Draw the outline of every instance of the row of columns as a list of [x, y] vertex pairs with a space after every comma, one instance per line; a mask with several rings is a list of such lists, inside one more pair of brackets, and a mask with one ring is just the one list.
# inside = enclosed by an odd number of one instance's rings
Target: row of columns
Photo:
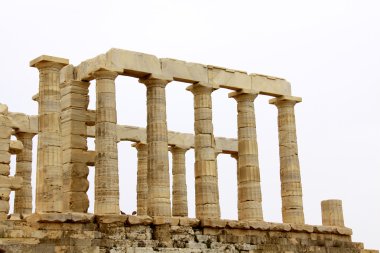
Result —
[[[63, 197], [62, 150], [60, 119], [60, 100], [59, 71], [67, 63], [61, 59], [49, 60], [43, 59], [32, 64], [40, 70], [39, 109], [39, 133], [36, 212], [61, 212], [65, 209], [63, 202], [71, 201]], [[147, 86], [147, 135], [146, 160], [139, 159], [139, 164], [146, 164], [147, 170], [139, 172], [139, 178], [147, 177], [140, 187], [147, 185], [147, 192], [137, 188], [141, 200], [138, 204], [138, 211], [153, 216], [171, 216], [170, 190], [165, 86], [172, 80], [165, 77], [152, 75], [139, 81]], [[108, 214], [119, 214], [119, 188], [117, 147], [115, 81], [118, 73], [108, 70], [99, 70], [92, 74], [96, 80], [96, 108], [95, 137], [96, 141], [95, 178], [95, 213]], [[200, 218], [220, 218], [220, 212], [215, 143], [212, 120], [212, 103], [211, 94], [214, 89], [200, 84], [195, 84], [187, 88], [194, 94], [195, 173], [196, 216]], [[263, 220], [256, 128], [253, 103], [257, 94], [236, 92], [230, 95], [237, 101], [238, 121], [238, 203], [239, 220]], [[280, 155], [281, 192], [283, 205], [282, 211], [284, 222], [295, 223], [304, 223], [302, 203], [302, 194], [294, 115], [294, 106], [297, 101], [290, 98], [276, 99], [270, 101], [277, 106], [279, 112], [278, 116]], [[173, 186], [173, 199], [178, 198], [176, 214], [185, 215], [187, 211], [186, 199], [180, 193], [184, 191], [183, 182], [179, 181]], [[180, 169], [173, 171], [174, 178], [184, 174], [182, 170], [184, 162], [178, 151], [172, 149], [175, 165]], [[74, 190], [70, 189], [65, 192], [72, 194]]]

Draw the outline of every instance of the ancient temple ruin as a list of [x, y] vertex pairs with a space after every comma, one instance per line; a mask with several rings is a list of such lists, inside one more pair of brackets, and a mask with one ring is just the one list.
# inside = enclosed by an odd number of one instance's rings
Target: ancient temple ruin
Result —
[[[31, 61], [30, 66], [39, 69], [39, 92], [33, 98], [39, 105], [38, 115], [28, 115], [8, 111], [7, 105], [0, 105], [0, 249], [9, 252], [142, 252], [165, 251], [196, 252], [284, 252], [288, 253], [303, 252], [352, 252], [371, 253], [377, 250], [365, 250], [362, 243], [356, 243], [351, 240], [352, 230], [345, 227], [341, 200], [326, 200], [321, 203], [323, 225], [305, 225], [294, 108], [301, 98], [292, 95], [290, 84], [284, 79], [213, 66], [157, 57], [151, 55], [112, 48], [106, 53], [85, 61], [76, 66], [70, 65], [67, 59], [43, 55]], [[263, 94], [274, 97], [268, 102], [278, 108], [278, 122], [282, 211], [283, 224], [264, 221], [263, 216], [254, 103], [256, 97]], [[115, 92], [115, 80], [120, 74], [136, 78], [146, 87], [147, 129], [117, 124]], [[119, 141], [133, 141], [138, 154], [137, 197], [137, 215], [121, 215], [119, 205], [118, 146]], [[165, 86], [172, 81], [189, 83], [187, 90], [194, 95], [194, 134], [174, 132], [167, 130]], [[238, 210], [238, 220], [225, 220], [220, 218], [218, 179], [216, 156], [221, 153], [229, 154], [237, 160]], [[229, 97], [237, 102], [238, 139], [214, 138], [212, 118], [212, 91], [223, 88], [231, 90]], [[188, 218], [186, 169], [195, 169], [195, 180], [196, 218]], [[89, 213], [88, 182], [89, 166], [95, 166], [95, 188], [94, 213]], [[35, 201], [32, 198], [32, 138], [38, 134]], [[96, 86], [96, 110], [88, 110], [89, 88], [92, 79]], [[194, 149], [195, 157], [194, 168], [185, 168], [185, 156], [188, 149]], [[16, 155], [16, 175], [10, 176], [10, 155]], [[14, 213], [9, 215], [9, 194], [15, 190]], [[95, 138], [96, 150], [88, 150], [87, 137]], [[172, 153], [172, 175], [169, 174], [168, 152]], [[170, 175], [173, 182], [170, 188]]]

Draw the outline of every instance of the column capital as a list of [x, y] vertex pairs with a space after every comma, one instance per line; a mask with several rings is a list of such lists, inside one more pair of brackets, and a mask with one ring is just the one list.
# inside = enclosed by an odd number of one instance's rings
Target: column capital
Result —
[[51, 68], [55, 68], [59, 70], [70, 63], [68, 59], [51, 56], [46, 55], [42, 55], [30, 61], [30, 67], [35, 67], [40, 70], [40, 69]]
[[105, 79], [115, 80], [118, 75], [118, 73], [114, 71], [105, 69], [100, 69], [92, 73], [92, 75], [96, 80]]
[[241, 90], [232, 92], [228, 94], [229, 99], [230, 98], [234, 98], [237, 102], [248, 101], [253, 102], [259, 94], [257, 91], [253, 90], [247, 90], [243, 89]]
[[185, 147], [175, 146], [171, 146], [167, 149], [171, 152], [174, 153], [185, 153], [191, 148]]
[[269, 100], [269, 104], [272, 104], [278, 106], [294, 105], [300, 102], [302, 102], [302, 98], [301, 97], [289, 96], [280, 96], [282, 97], [277, 97]]
[[218, 89], [216, 88], [215, 88], [209, 85], [210, 84], [200, 83], [194, 83], [186, 88], [186, 90], [192, 92], [194, 95], [199, 94], [210, 93], [210, 94], [214, 91]]
[[147, 86], [153, 85], [158, 86], [165, 87], [169, 82], [173, 81], [173, 78], [167, 76], [156, 74], [151, 74], [147, 76], [139, 79], [139, 82], [146, 85]]
[[136, 143], [131, 144], [131, 146], [137, 149], [137, 150], [145, 148], [147, 148], [147, 143], [140, 142], [136, 142]]

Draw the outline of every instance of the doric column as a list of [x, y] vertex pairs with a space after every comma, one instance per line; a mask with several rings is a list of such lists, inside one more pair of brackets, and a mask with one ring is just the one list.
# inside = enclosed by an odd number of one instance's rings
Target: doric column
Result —
[[67, 59], [48, 56], [41, 56], [30, 62], [30, 66], [38, 68], [39, 72], [39, 94], [38, 98], [39, 108], [38, 123], [39, 121], [38, 134], [38, 140], [36, 192], [36, 212], [62, 212], [63, 208], [63, 192], [62, 188], [63, 184], [61, 139], [60, 116], [61, 109], [60, 106], [60, 69], [69, 63]]
[[89, 171], [85, 159], [87, 151], [87, 133], [86, 116], [89, 99], [89, 82], [83, 82], [70, 80], [61, 85], [61, 108], [62, 112], [61, 119], [62, 144], [63, 156], [63, 183], [64, 200], [63, 207], [65, 212], [87, 212], [89, 205], [89, 200], [87, 195], [87, 191], [89, 187], [89, 183], [87, 179]]
[[198, 219], [203, 218], [220, 218], [219, 192], [218, 187], [218, 178], [216, 164], [215, 141], [213, 132], [212, 115], [212, 102], [211, 95], [213, 88], [203, 86], [199, 84], [195, 84], [186, 88], [194, 94], [194, 110], [195, 154], [195, 183], [196, 205], [196, 216]]
[[342, 201], [340, 200], [330, 199], [332, 200], [325, 200], [321, 202], [322, 220], [322, 224], [325, 226], [337, 226], [344, 227], [344, 218], [343, 214]]
[[105, 70], [101, 70], [94, 73], [94, 77], [96, 78], [96, 112], [95, 135], [96, 156], [95, 163], [95, 214], [120, 214], [119, 201], [119, 188], [118, 165], [117, 132], [117, 116], [116, 109], [115, 86], [115, 80], [117, 76], [116, 72]]
[[16, 176], [23, 178], [22, 188], [15, 191], [14, 209], [14, 213], [23, 214], [28, 214], [32, 213], [32, 187], [31, 183], [32, 163], [32, 154], [33, 144], [32, 139], [35, 134], [29, 133], [16, 133], [17, 139], [22, 142], [23, 146], [22, 150], [16, 157]]
[[175, 146], [171, 146], [170, 150], [172, 154], [172, 216], [180, 216], [187, 217], [188, 215], [187, 190], [186, 177], [186, 156], [185, 156], [187, 149]]
[[148, 215], [153, 216], [171, 216], [170, 191], [170, 182], [168, 158], [168, 139], [166, 115], [166, 102], [165, 87], [171, 81], [161, 77], [150, 75], [148, 78], [140, 79], [140, 82], [146, 85], [147, 91], [147, 134], [148, 156]]
[[302, 194], [301, 176], [298, 155], [298, 150], [296, 132], [296, 128], [294, 108], [295, 104], [302, 101], [301, 98], [295, 97], [287, 97], [283, 96], [283, 97], [271, 99], [269, 103], [276, 105], [278, 109], [278, 124], [279, 140], [280, 162], [281, 195], [282, 197], [282, 215], [284, 223], [289, 223], [304, 224], [304, 218]]
[[147, 215], [147, 203], [148, 185], [147, 181], [148, 161], [148, 151], [147, 144], [139, 143], [132, 144], [137, 150], [138, 165], [137, 172], [137, 184], [136, 188], [137, 192], [137, 215]]
[[256, 130], [256, 124], [254, 108], [254, 101], [258, 94], [253, 94], [238, 92], [234, 92], [229, 95], [237, 101], [238, 123], [238, 167], [237, 171], [238, 187], [238, 214], [239, 220], [261, 221], [263, 220], [261, 187], [260, 182], [260, 175], [258, 155], [258, 150]]

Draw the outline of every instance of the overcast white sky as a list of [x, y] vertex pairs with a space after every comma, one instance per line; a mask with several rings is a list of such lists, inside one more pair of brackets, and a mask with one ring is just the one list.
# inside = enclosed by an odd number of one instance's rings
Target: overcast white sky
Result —
[[[321, 224], [320, 200], [334, 198], [343, 199], [346, 226], [353, 228], [355, 241], [364, 242], [367, 248], [380, 248], [379, 228], [380, 224], [380, 54], [380, 1], [323, 0], [315, 1], [296, 0], [280, 1], [237, 0], [181, 1], [168, 0], [112, 1], [87, 0], [83, 1], [14, 0], [2, 2], [0, 10], [0, 74], [0, 102], [8, 104], [9, 110], [37, 114], [37, 104], [30, 99], [38, 90], [38, 71], [28, 67], [30, 60], [42, 54], [69, 58], [71, 63], [76, 65], [113, 47], [154, 54], [159, 57], [167, 57], [282, 77], [291, 82], [293, 95], [303, 97], [304, 101], [296, 106], [296, 113], [299, 149], [302, 177], [306, 224]], [[268, 103], [269, 97], [261, 96], [255, 102], [262, 182], [264, 216], [267, 221], [281, 221], [281, 210], [276, 108]], [[145, 126], [146, 111], [145, 104], [145, 87], [132, 78], [119, 77], [117, 81], [118, 120], [120, 124]], [[184, 90], [187, 85], [174, 82], [167, 87], [167, 107], [169, 129], [184, 132], [193, 132], [192, 94]], [[136, 151], [129, 147], [131, 143], [119, 143], [119, 166], [121, 186], [121, 208], [128, 213], [135, 211]], [[226, 154], [218, 157], [222, 218], [237, 218], [236, 162]], [[214, 117], [215, 136], [236, 137], [236, 101], [227, 98], [228, 90], [218, 90], [213, 93]], [[187, 156], [188, 192], [190, 215], [194, 216], [193, 152], [189, 151]]]

